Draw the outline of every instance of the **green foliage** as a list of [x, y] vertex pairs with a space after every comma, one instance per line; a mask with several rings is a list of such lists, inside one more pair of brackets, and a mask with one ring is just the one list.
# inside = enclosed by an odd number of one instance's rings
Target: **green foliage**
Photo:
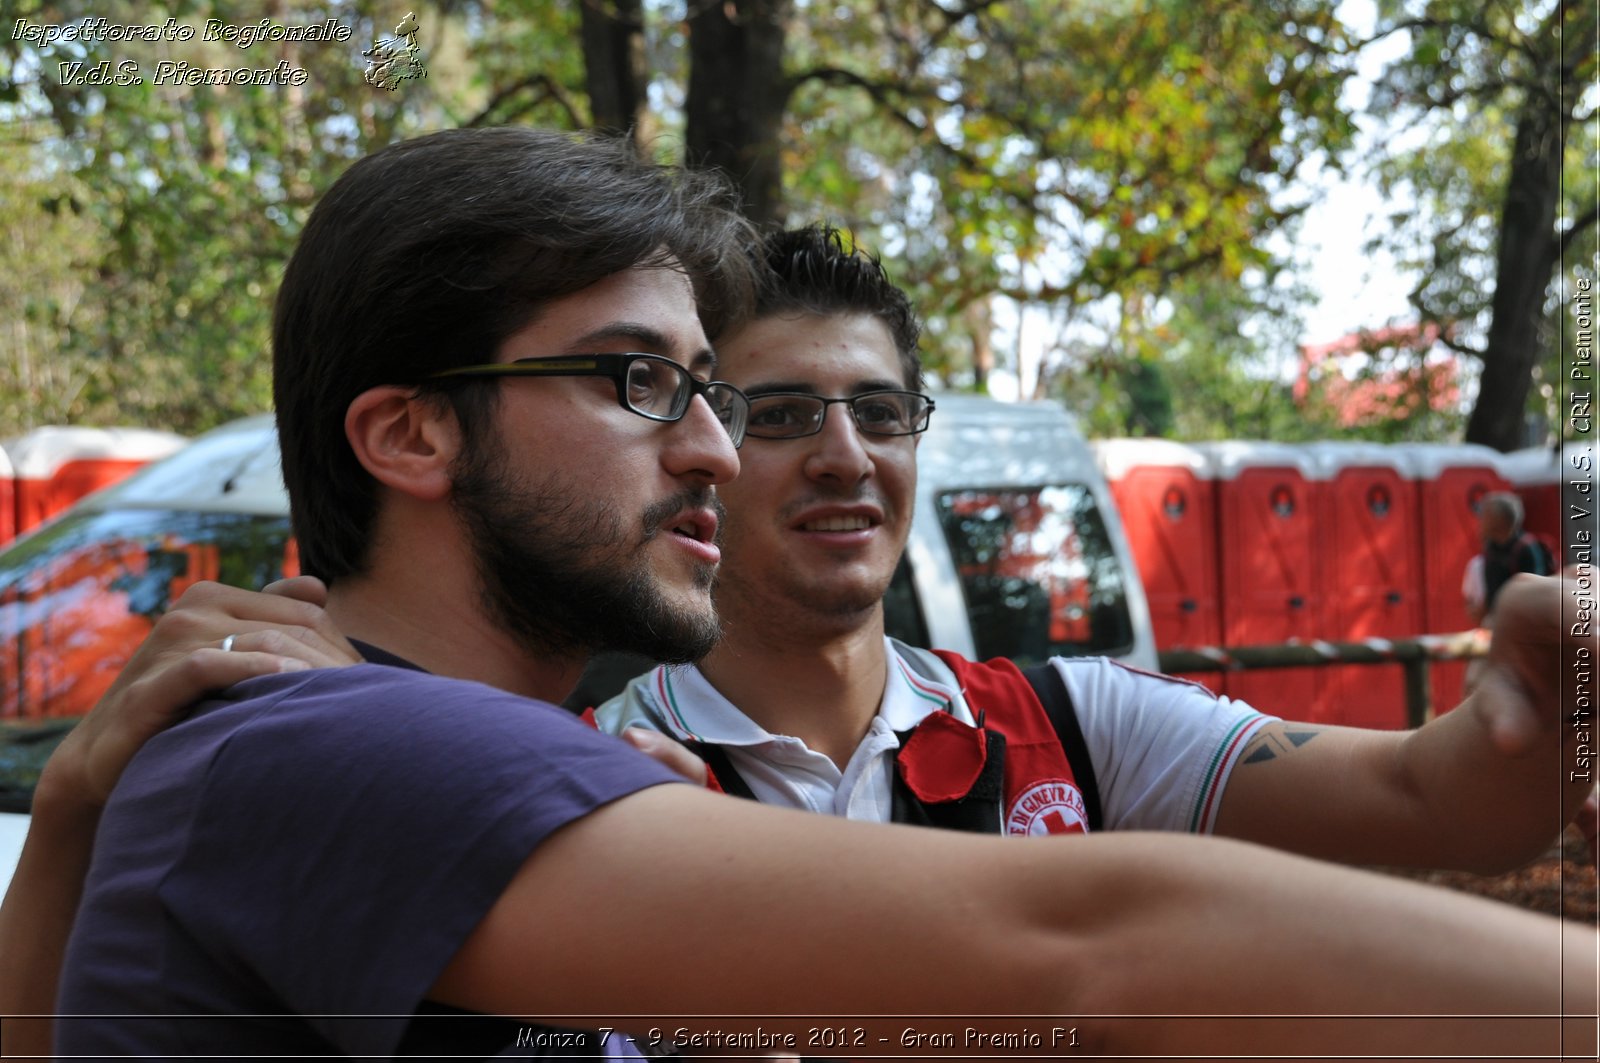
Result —
[[[1533, 372], [1534, 384], [1560, 378], [1559, 360], [1571, 342], [1563, 340], [1560, 320], [1580, 272], [1592, 276], [1600, 249], [1595, 228], [1597, 134], [1593, 96], [1582, 98], [1582, 89], [1595, 81], [1595, 5], [1561, 0], [1386, 0], [1379, 6], [1385, 32], [1408, 32], [1412, 49], [1389, 66], [1375, 94], [1372, 109], [1406, 121], [1397, 145], [1379, 156], [1372, 167], [1383, 191], [1397, 202], [1415, 204], [1392, 213], [1390, 229], [1374, 240], [1422, 279], [1409, 296], [1422, 321], [1448, 327], [1459, 351], [1488, 360], [1507, 356], [1489, 345], [1497, 289], [1523, 271], [1539, 269], [1550, 283], [1542, 304], [1531, 307], [1540, 350]], [[1518, 129], [1537, 130], [1565, 140], [1559, 168], [1513, 188], [1512, 154]], [[1554, 199], [1556, 222], [1549, 234], [1508, 228], [1507, 203], [1547, 197]], [[1528, 412], [1549, 416], [1551, 398], [1536, 385], [1528, 395]], [[1528, 257], [1508, 255], [1506, 241], [1534, 242]], [[1566, 241], [1545, 260], [1538, 241]], [[1479, 397], [1480, 404], [1501, 401], [1492, 389]]]
[[[929, 367], [949, 379], [968, 379], [984, 304], [998, 295], [1050, 310], [1073, 327], [1052, 358], [1048, 388], [1084, 410], [1090, 427], [1205, 437], [1334, 431], [1279, 384], [1284, 357], [1296, 347], [1298, 291], [1282, 286], [1274, 233], [1290, 234], [1304, 200], [1296, 182], [1310, 159], [1336, 166], [1353, 130], [1340, 96], [1355, 49], [1330, 0], [998, 0], [841, 0], [760, 5], [729, 0], [741, 17], [784, 17], [788, 51], [775, 77], [788, 95], [781, 149], [788, 218], [842, 223], [877, 250], [926, 315]], [[513, 122], [579, 129], [592, 123], [578, 5], [613, 14], [633, 7], [603, 0], [443, 0], [394, 8], [366, 0], [311, 0], [270, 6], [274, 19], [294, 26], [332, 19], [353, 31], [348, 43], [33, 44], [0, 31], [0, 239], [21, 269], [0, 277], [0, 414], [7, 429], [45, 422], [138, 423], [195, 431], [268, 404], [269, 302], [310, 203], [351, 159], [430, 127]], [[1483, 260], [1496, 234], [1481, 209], [1505, 165], [1504, 115], [1485, 107], [1462, 115], [1431, 144], [1380, 170], [1392, 187], [1418, 190], [1419, 210], [1396, 223], [1394, 241], [1429, 256], [1427, 303], [1461, 321], [1483, 313]], [[639, 39], [648, 105], [638, 135], [665, 161], [680, 158], [687, 117], [687, 25], [698, 0], [643, 0]], [[58, 63], [102, 59], [268, 67], [282, 59], [308, 72], [305, 86], [63, 86]], [[1445, 33], [1424, 35], [1384, 106], [1413, 106], [1451, 63], [1486, 72], [1502, 57]], [[425, 77], [387, 91], [364, 83], [362, 53], [407, 10], [415, 10]], [[220, 0], [173, 0], [157, 7], [118, 0], [94, 9], [114, 22], [255, 21]], [[1452, 241], [1434, 241], [1440, 218], [1466, 219]], [[35, 6], [20, 17], [60, 23], [72, 15]], [[1575, 174], [1572, 199], [1593, 194], [1593, 173]], [[1568, 262], [1592, 253], [1593, 229]], [[1593, 128], [1575, 137], [1593, 157]], [[1503, 0], [1485, 18], [1518, 13]]]
[[1049, 363], [1047, 379], [1039, 393], [1062, 400], [1094, 436], [1160, 436], [1190, 440], [1264, 438], [1290, 441], [1337, 437], [1348, 433], [1338, 428], [1336, 411], [1315, 396], [1307, 403], [1297, 401], [1287, 380], [1297, 366], [1282, 353], [1295, 350], [1300, 323], [1295, 309], [1304, 294], [1279, 279], [1253, 273], [1235, 284], [1216, 277], [1194, 276], [1176, 283], [1165, 298], [1123, 301], [1116, 320], [1097, 344], [1078, 340], [1059, 344]]
[[1171, 294], [1169, 317], [1155, 328], [1155, 339], [1168, 352], [1164, 365], [1176, 402], [1172, 437], [1193, 440], [1253, 438], [1293, 441], [1326, 438], [1336, 433], [1334, 413], [1324, 403], [1298, 403], [1286, 378], [1297, 366], [1285, 355], [1296, 350], [1301, 325], [1295, 308], [1305, 295], [1279, 277], [1250, 276], [1237, 285], [1210, 278], [1186, 283]]
[[885, 253], [930, 319], [931, 363], [954, 372], [970, 345], [961, 339], [960, 310], [969, 302], [998, 292], [1031, 303], [1083, 306], [1108, 296], [1163, 293], [1179, 277], [1196, 274], [1237, 281], [1247, 269], [1272, 265], [1265, 239], [1302, 208], [1285, 194], [1304, 161], [1340, 150], [1352, 131], [1338, 94], [1348, 71], [1349, 43], [1330, 3], [1293, 0], [1063, 4], [1049, 0], [1014, 0], [1008, 3], [965, 5], [846, 3], [832, 5], [834, 18], [806, 20], [791, 33], [794, 96], [789, 135], [796, 164], [788, 169], [792, 216], [839, 215]]
[[[364, 83], [361, 51], [392, 28], [388, 9], [364, 1], [296, 5], [279, 23], [310, 26], [329, 18], [353, 31], [347, 42], [204, 41], [206, 19], [247, 26], [251, 21], [225, 3], [98, 4], [94, 12], [114, 24], [163, 24], [167, 18], [200, 31], [188, 42], [59, 41], [47, 46], [6, 35], [0, 43], [0, 78], [12, 103], [0, 104], [6, 152], [3, 237], [27, 267], [0, 288], [4, 304], [23, 303], [25, 328], [0, 335], [0, 400], [8, 432], [47, 422], [139, 423], [193, 432], [270, 405], [269, 321], [277, 280], [316, 193], [354, 158], [443, 118], [440, 98], [466, 86], [428, 47], [449, 40], [446, 21], [423, 7], [423, 53], [431, 75], [391, 93]], [[231, 85], [157, 83], [162, 60], [207, 67], [266, 69], [282, 62], [306, 72], [305, 84]], [[70, 63], [90, 68], [105, 60], [114, 74], [135, 63], [142, 84], [77, 85]], [[36, 22], [65, 23], [67, 13], [21, 12]]]
[[506, 0], [496, 3], [440, 5], [459, 8], [461, 39], [454, 45], [463, 83], [460, 91], [442, 102], [450, 119], [444, 125], [488, 125], [521, 124], [566, 129], [588, 128], [591, 118], [584, 88], [583, 53], [575, 43], [579, 34], [578, 3], [553, 3], [549, 0]]

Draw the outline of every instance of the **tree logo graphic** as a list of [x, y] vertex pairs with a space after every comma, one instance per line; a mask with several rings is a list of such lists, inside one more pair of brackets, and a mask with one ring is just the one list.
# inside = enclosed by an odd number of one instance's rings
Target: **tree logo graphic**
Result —
[[363, 78], [369, 85], [394, 91], [405, 81], [426, 77], [428, 73], [422, 62], [418, 39], [418, 25], [414, 13], [407, 13], [391, 35], [375, 38], [372, 47], [362, 53], [369, 61]]

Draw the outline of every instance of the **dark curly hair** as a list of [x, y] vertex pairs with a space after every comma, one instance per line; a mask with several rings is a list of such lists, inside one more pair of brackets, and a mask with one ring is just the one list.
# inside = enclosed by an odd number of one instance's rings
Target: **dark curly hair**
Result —
[[826, 316], [848, 313], [868, 314], [882, 322], [889, 332], [899, 354], [907, 388], [922, 391], [923, 373], [917, 345], [922, 327], [905, 293], [890, 281], [878, 258], [858, 248], [853, 239], [830, 225], [820, 224], [773, 233], [763, 237], [762, 250], [766, 266], [752, 312], [753, 318], [804, 313]]

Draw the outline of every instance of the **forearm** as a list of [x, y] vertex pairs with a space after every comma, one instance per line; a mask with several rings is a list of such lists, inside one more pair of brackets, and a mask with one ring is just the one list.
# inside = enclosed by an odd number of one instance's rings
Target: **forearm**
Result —
[[1588, 786], [1564, 783], [1561, 758], [1567, 755], [1550, 736], [1513, 756], [1494, 740], [1481, 708], [1469, 703], [1413, 732], [1401, 733], [1278, 722], [1263, 729], [1243, 752], [1227, 782], [1215, 827], [1216, 833], [1322, 859], [1351, 864], [1496, 872], [1522, 865], [1544, 851], [1581, 804]]
[[101, 809], [64, 788], [51, 787], [48, 769], [36, 797], [29, 832], [0, 911], [0, 1016], [5, 1016], [4, 1040], [7, 1054], [49, 1056], [52, 1023], [48, 1018], [16, 1019], [18, 1015], [49, 1016], [55, 1012], [57, 988], [66, 944], [80, 900]]
[[[1445, 1056], [1553, 1049], [1553, 1021], [1462, 1021], [1466, 1015], [1543, 1015], [1590, 1010], [1595, 984], [1595, 935], [1503, 905], [1337, 866], [1281, 856], [1257, 849], [1220, 854], [1192, 846], [1132, 853], [1114, 878], [1126, 884], [1108, 899], [1096, 992], [1105, 994], [1094, 1006], [1106, 1012], [1240, 1016], [1235, 1020], [1125, 1022], [1116, 1029], [1106, 1049], [1187, 1055], [1198, 1041], [1216, 1052], [1267, 1055], [1338, 1051], [1363, 1056], [1427, 1054]], [[1245, 1016], [1339, 1014], [1339, 1021], [1271, 1023]], [[1144, 894], [1125, 885], [1142, 880], [1159, 882], [1160, 894]]]
[[[944, 1015], [1125, 1016], [1084, 1021], [1082, 1046], [1128, 1051], [1306, 1052], [1319, 1038], [1250, 1021], [1198, 1030], [1163, 1019], [1172, 1014], [1388, 1015], [1557, 1014], [1562, 1002], [1562, 930], [1559, 922], [1464, 896], [1216, 839], [1140, 834], [1033, 840], [977, 839], [947, 832], [879, 827], [775, 811], [694, 792], [646, 792], [609, 806], [544, 843], [435, 986], [437, 999], [471, 1008], [512, 1014], [613, 1016], [627, 1030], [629, 1015]], [[1592, 961], [1595, 935], [1585, 932], [1572, 943]], [[1399, 1039], [1407, 1051], [1439, 1043], [1436, 1028], [1427, 1041]]]
[[1539, 855], [1573, 817], [1589, 792], [1589, 780], [1573, 777], [1579, 761], [1579, 739], [1588, 737], [1589, 727], [1578, 727], [1570, 714], [1577, 681], [1587, 682], [1597, 644], [1565, 622], [1577, 605], [1578, 581], [1516, 577], [1502, 588], [1495, 607], [1495, 632], [1474, 691], [1459, 707], [1403, 739], [1394, 762], [1398, 797], [1396, 812], [1410, 823], [1420, 850], [1431, 844], [1441, 854], [1429, 863], [1486, 872], [1510, 869]]
[[1480, 704], [1496, 695], [1488, 681], [1457, 709], [1403, 738], [1396, 752], [1397, 787], [1409, 810], [1415, 866], [1451, 867], [1488, 873], [1513, 869], [1539, 856], [1571, 820], [1592, 788], [1592, 781], [1572, 778], [1572, 734], [1547, 731], [1528, 749], [1514, 755], [1506, 752], [1492, 733], [1491, 705]]

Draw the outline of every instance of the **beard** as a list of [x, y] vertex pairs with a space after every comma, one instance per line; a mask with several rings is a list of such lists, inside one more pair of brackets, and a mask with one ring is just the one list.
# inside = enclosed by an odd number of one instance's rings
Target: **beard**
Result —
[[619, 508], [605, 500], [557, 490], [554, 483], [531, 485], [512, 473], [501, 455], [482, 445], [470, 449], [453, 474], [452, 505], [467, 530], [480, 582], [482, 604], [492, 618], [530, 652], [567, 657], [586, 656], [600, 650], [630, 651], [664, 663], [688, 663], [708, 654], [722, 632], [708, 593], [716, 572], [710, 565], [697, 572], [695, 585], [706, 593], [703, 608], [674, 607], [651, 569], [644, 548], [684, 506], [710, 507], [721, 517], [722, 505], [709, 488], [691, 489], [647, 507], [631, 532]]

